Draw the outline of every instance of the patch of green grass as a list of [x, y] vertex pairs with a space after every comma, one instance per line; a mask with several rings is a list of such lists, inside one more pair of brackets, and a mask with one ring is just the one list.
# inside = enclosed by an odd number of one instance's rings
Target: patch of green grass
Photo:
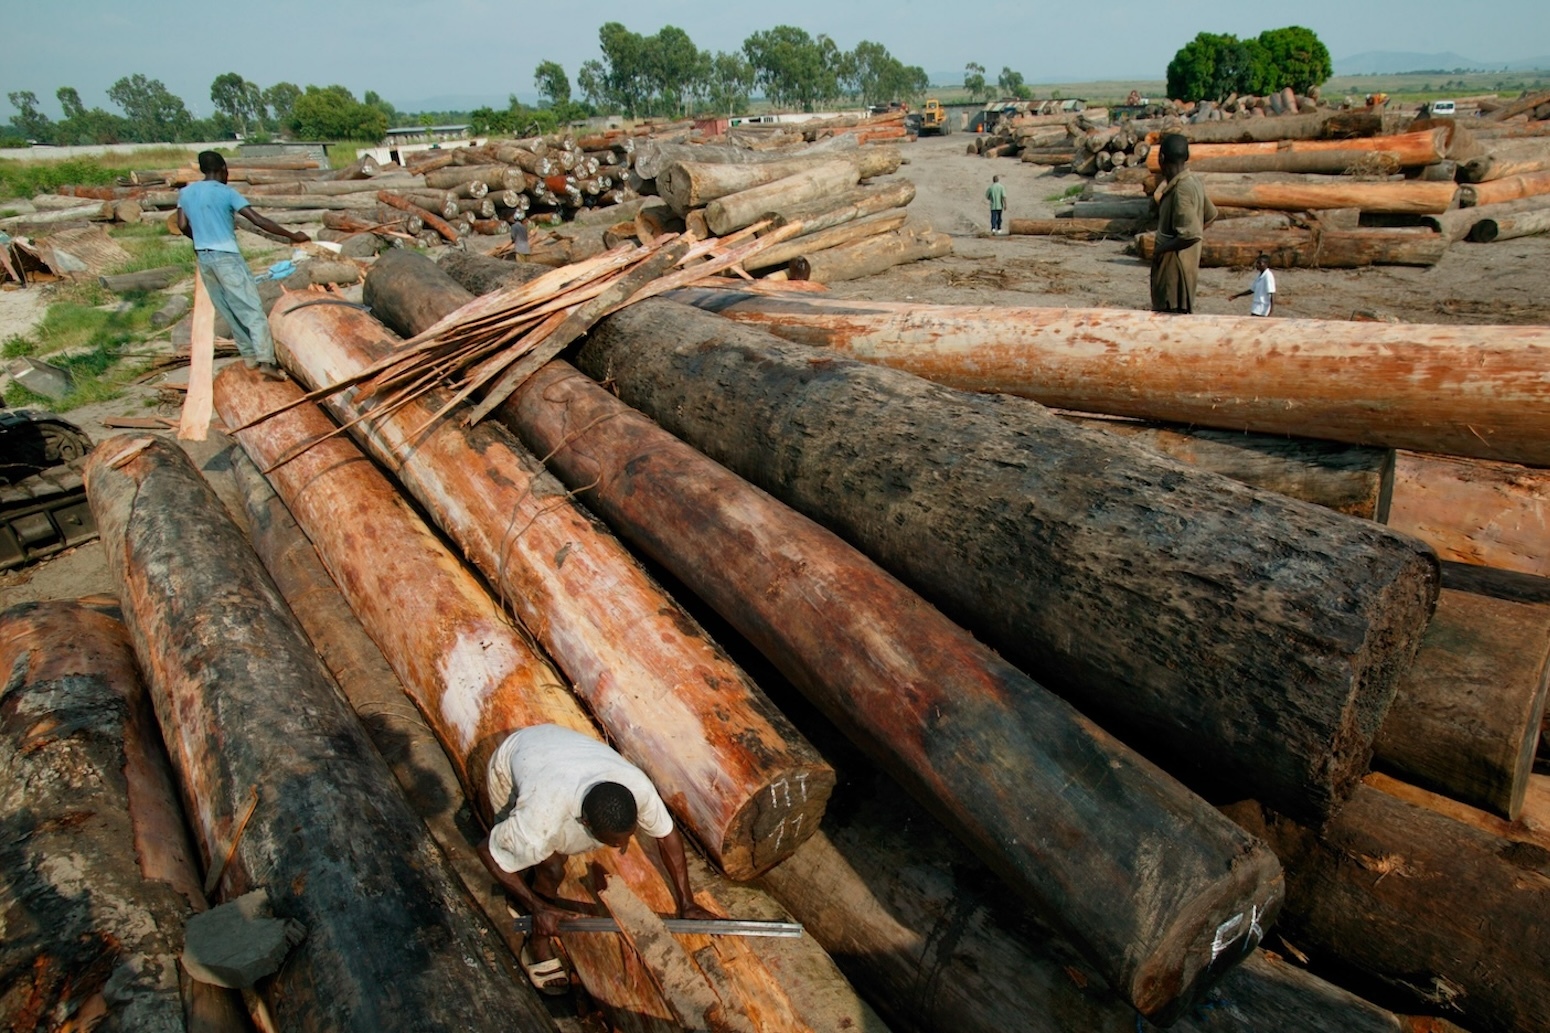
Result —
[[17, 209], [4, 208], [0, 210], [0, 218], [8, 218], [23, 214]]
[[1078, 184], [1066, 188], [1063, 192], [1050, 195], [1044, 199], [1049, 203], [1055, 203], [1075, 197], [1081, 194], [1084, 189], [1084, 185]]
[[53, 303], [41, 322], [29, 335], [13, 337], [0, 348], [7, 359], [30, 354], [67, 370], [76, 385], [63, 400], [40, 399], [18, 388], [17, 399], [61, 411], [114, 398], [145, 369], [145, 362], [125, 359], [122, 354], [147, 336], [151, 314], [161, 305], [162, 297], [154, 293], [141, 293], [124, 298], [130, 303], [125, 311], [108, 310], [70, 300]]
[[31, 197], [41, 193], [52, 193], [63, 185], [110, 185], [117, 179], [117, 173], [94, 159], [69, 159], [55, 162], [0, 160], [0, 197]]

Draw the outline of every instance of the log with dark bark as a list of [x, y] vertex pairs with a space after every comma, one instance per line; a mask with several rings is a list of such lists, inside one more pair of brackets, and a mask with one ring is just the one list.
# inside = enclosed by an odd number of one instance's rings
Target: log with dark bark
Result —
[[1375, 760], [1410, 781], [1513, 821], [1518, 817], [1537, 750], [1550, 670], [1550, 606], [1501, 600], [1465, 592], [1444, 590], [1414, 663], [1403, 679], [1376, 743]]
[[98, 277], [99, 284], [106, 289], [117, 292], [162, 290], [190, 275], [182, 266], [170, 266], [119, 275]]
[[[1147, 1014], [1169, 1013], [1215, 979], [1213, 936], [1239, 916], [1274, 912], [1278, 876], [1258, 861], [1253, 843], [1222, 836], [1221, 819], [1205, 804], [1002, 660], [839, 538], [779, 503], [670, 435], [570, 367], [555, 362], [535, 375], [501, 413], [592, 507], [741, 631], [839, 725], [963, 836], [984, 859], [1074, 939], [1123, 996]], [[1106, 900], [1101, 885], [1127, 884], [1125, 901]], [[876, 645], [879, 628], [889, 628], [887, 648]], [[1167, 856], [1166, 872], [1147, 859]]]
[[1068, 423], [1025, 401], [965, 394], [893, 371], [864, 366], [666, 302], [642, 302], [599, 323], [579, 353], [578, 365], [679, 436], [845, 537], [1047, 684], [1202, 787], [1262, 793], [1298, 813], [1319, 817], [1334, 810], [1364, 770], [1374, 736], [1436, 600], [1437, 560], [1424, 545], [1376, 526], [1229, 481]]
[[[88, 491], [134, 642], [207, 866], [222, 861], [228, 897], [265, 885], [277, 915], [302, 922], [309, 934], [261, 990], [280, 1029], [377, 1031], [508, 1027], [513, 1019], [512, 996], [530, 992], [498, 961], [438, 850], [402, 796], [246, 541], [187, 458], [169, 440], [123, 435], [101, 443], [86, 466]], [[239, 837], [235, 834], [256, 789], [258, 803]]]
[[860, 179], [860, 171], [856, 163], [844, 160], [835, 160], [816, 165], [787, 177], [713, 200], [704, 209], [706, 222], [711, 233], [722, 236], [757, 222], [765, 213], [815, 200], [853, 188]]
[[1009, 219], [1006, 223], [1009, 235], [1045, 235], [1067, 237], [1075, 239], [1128, 239], [1133, 236], [1140, 224], [1136, 219], [1080, 218], [1032, 219]]
[[852, 358], [893, 366], [961, 389], [1016, 394], [1065, 409], [1465, 456], [1550, 467], [1550, 435], [1545, 434], [1543, 413], [1550, 404], [1550, 329], [1530, 327], [1387, 325], [1341, 321], [1276, 319], [1272, 339], [1262, 318], [1207, 315], [1173, 316], [1104, 309], [1079, 310], [878, 303], [803, 296], [775, 298], [732, 290], [678, 290], [672, 296], [805, 344], [826, 346]]
[[[1243, 232], [1236, 229], [1233, 220], [1205, 234], [1201, 250], [1200, 266], [1211, 268], [1251, 268], [1260, 254], [1268, 255], [1272, 268], [1361, 268], [1378, 265], [1434, 266], [1441, 260], [1450, 243], [1448, 238], [1427, 228], [1364, 229], [1344, 230], [1317, 228]], [[1137, 252], [1144, 261], [1150, 259], [1155, 245], [1155, 234], [1147, 233], [1137, 237]]]
[[5, 930], [0, 942], [0, 1021], [8, 1030], [68, 1029], [72, 1022], [109, 1029], [180, 1033], [185, 1029], [178, 960], [185, 920], [205, 906], [182, 819], [126, 632], [106, 603], [23, 603], [0, 614], [0, 875], [0, 907]]
[[[377, 317], [391, 327], [419, 326], [422, 330], [431, 324], [422, 322], [412, 307], [402, 312], [404, 306], [414, 304], [412, 297], [428, 293], [433, 294], [446, 288], [438, 279], [427, 274], [423, 263], [397, 254], [385, 255], [376, 263], [367, 279], [372, 297], [366, 301]], [[449, 249], [437, 259], [437, 266], [473, 295], [488, 293], [502, 287], [530, 281], [548, 271], [546, 267], [527, 262], [503, 260], [463, 250]], [[426, 279], [421, 289], [405, 281], [403, 277]], [[435, 298], [434, 304], [439, 310], [441, 299]], [[428, 304], [423, 297], [419, 305]]]
[[1542, 840], [1495, 835], [1364, 784], [1320, 835], [1248, 804], [1229, 809], [1236, 819], [1271, 842], [1288, 867], [1288, 897], [1281, 924], [1286, 938], [1307, 953], [1377, 980], [1419, 1007], [1442, 1010], [1481, 1033], [1528, 1033], [1542, 1031], [1550, 1001], [1550, 854]]
[[[574, 504], [562, 504], [564, 490], [501, 427], [468, 427], [451, 418], [421, 435], [414, 434], [447, 400], [437, 395], [388, 416], [374, 417], [351, 396], [337, 397], [333, 409], [342, 421], [361, 417], [362, 443], [398, 476], [492, 583], [565, 671], [620, 751], [646, 771], [670, 805], [718, 864], [734, 878], [748, 878], [787, 855], [817, 825], [834, 777], [779, 712], [608, 534]], [[308, 385], [362, 368], [386, 353], [383, 327], [354, 309], [283, 306], [274, 323], [282, 360]]]
[[1473, 242], [1487, 243], [1550, 232], [1550, 203], [1542, 203], [1537, 207], [1506, 214], [1494, 214], [1477, 218], [1468, 235], [1468, 239]]

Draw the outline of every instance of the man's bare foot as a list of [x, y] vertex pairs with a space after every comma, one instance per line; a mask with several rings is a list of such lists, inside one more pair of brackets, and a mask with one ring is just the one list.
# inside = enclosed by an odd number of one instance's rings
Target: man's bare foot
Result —
[[274, 381], [284, 381], [287, 375], [276, 364], [270, 363], [260, 363], [257, 367], [258, 373], [265, 378]]

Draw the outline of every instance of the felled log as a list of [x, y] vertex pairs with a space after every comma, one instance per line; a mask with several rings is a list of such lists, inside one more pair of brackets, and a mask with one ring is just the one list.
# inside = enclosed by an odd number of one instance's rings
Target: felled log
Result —
[[900, 230], [867, 237], [823, 250], [805, 251], [791, 260], [789, 266], [792, 279], [824, 283], [833, 283], [877, 274], [899, 265], [922, 260], [947, 256], [953, 252], [951, 238], [946, 234], [927, 230], [920, 232]]
[[[1198, 171], [1245, 172], [1317, 172], [1342, 173], [1353, 164], [1374, 154], [1385, 156], [1394, 168], [1425, 166], [1442, 161], [1447, 151], [1448, 130], [1440, 126], [1401, 134], [1340, 140], [1282, 140], [1248, 143], [1193, 144], [1188, 165]], [[1146, 158], [1147, 168], [1160, 171], [1160, 155], [1152, 150]]]
[[492, 955], [460, 888], [327, 676], [251, 549], [187, 458], [170, 441], [146, 436], [120, 436], [100, 444], [86, 467], [87, 487], [133, 640], [177, 772], [205, 865], [225, 861], [224, 883], [231, 896], [265, 885], [277, 915], [302, 922], [309, 934], [261, 990], [279, 1028], [358, 1030], [499, 1027], [512, 1023], [512, 996], [528, 993]]
[[[447, 399], [436, 395], [385, 417], [372, 418], [352, 397], [339, 398], [334, 410], [345, 420], [364, 415], [362, 442], [392, 470], [498, 588], [520, 618], [563, 668], [622, 753], [643, 768], [718, 864], [734, 878], [748, 878], [787, 855], [815, 828], [833, 784], [833, 774], [747, 677], [724, 657], [614, 540], [574, 506], [556, 504], [565, 493], [540, 465], [496, 426], [465, 427], [450, 419], [418, 436], [414, 433]], [[273, 320], [284, 361], [306, 383], [330, 382], [385, 355], [384, 328], [357, 310], [335, 307], [297, 307], [281, 303]]]
[[426, 186], [433, 189], [447, 189], [478, 180], [498, 189], [521, 189], [526, 185], [520, 170], [513, 170], [507, 165], [488, 165], [458, 166], [454, 165], [427, 173], [425, 177]]
[[[618, 312], [593, 330], [577, 361], [590, 376], [613, 379], [622, 398], [787, 503], [825, 523], [1053, 688], [1201, 786], [1249, 786], [1315, 816], [1335, 808], [1359, 776], [1398, 675], [1413, 655], [1436, 595], [1436, 559], [1420, 542], [1217, 477], [1068, 424], [1035, 405], [956, 392], [900, 373], [858, 365], [667, 304], [642, 304]], [[780, 439], [778, 465], [761, 436], [768, 427], [804, 427]], [[714, 414], [693, 400], [701, 390], [718, 396]], [[1273, 709], [1259, 706], [1265, 693], [1287, 702]], [[679, 363], [691, 361], [699, 371], [685, 381]], [[1256, 585], [1252, 603], [1237, 592], [1240, 584]], [[1321, 600], [1348, 599], [1338, 614]], [[911, 485], [902, 505], [898, 484]]]
[[[607, 521], [714, 607], [876, 759], [958, 830], [982, 857], [1070, 934], [1124, 997], [1148, 1014], [1170, 1013], [1214, 980], [1212, 934], [1239, 915], [1274, 911], [1276, 873], [1255, 863], [1253, 845], [1221, 834], [1220, 820], [1209, 807], [999, 658], [839, 538], [784, 506], [684, 444], [568, 366], [554, 362], [535, 375], [501, 413]], [[1098, 887], [1115, 881], [1132, 887], [1122, 907], [1112, 908]], [[1137, 866], [1165, 853], [1171, 871], [1141, 873]], [[878, 628], [890, 628], [888, 649], [875, 645]]]
[[1072, 204], [1074, 218], [1093, 219], [1120, 219], [1141, 220], [1150, 217], [1153, 213], [1153, 203], [1150, 198], [1109, 198], [1093, 200], [1077, 200]]
[[[1027, 909], [1008, 902], [993, 875], [948, 837], [947, 831], [876, 773], [846, 769], [847, 794], [857, 805], [829, 811], [819, 834], [760, 880], [832, 954], [844, 958], [852, 980], [877, 1000], [892, 1028], [900, 1033], [1072, 1033], [1134, 1033], [1158, 1028], [1141, 1020], [1104, 982], [1099, 972]], [[1276, 1030], [1285, 1033], [1410, 1033], [1395, 1016], [1263, 952], [1257, 950], [1229, 972], [1169, 1029], [1179, 1033], [1206, 1033], [1213, 1030]]]
[[1463, 192], [1450, 183], [1435, 183], [1418, 180], [1391, 182], [1341, 181], [1322, 183], [1258, 182], [1231, 183], [1209, 178], [1206, 182], [1206, 195], [1216, 206], [1300, 211], [1336, 208], [1358, 208], [1365, 212], [1416, 214], [1433, 214], [1443, 212], [1454, 206], [1455, 192]]
[[1460, 167], [1460, 181], [1467, 183], [1480, 183], [1513, 176], [1543, 171], [1550, 167], [1550, 150], [1540, 141], [1525, 141], [1515, 144], [1505, 144], [1494, 147], [1487, 153], [1463, 163]]
[[[1281, 117], [1272, 119], [1249, 119], [1211, 122], [1187, 123], [1167, 130], [1184, 134], [1193, 143], [1226, 143], [1289, 140], [1346, 139], [1378, 135], [1383, 132], [1381, 113], [1373, 111], [1341, 111]], [[1162, 133], [1148, 134], [1148, 142], [1155, 143]]]
[[452, 226], [439, 216], [416, 205], [407, 198], [389, 191], [379, 191], [376, 195], [377, 200], [384, 204], [419, 218], [425, 226], [433, 230], [441, 237], [449, 242], [454, 243], [460, 239], [460, 235]]
[[101, 286], [114, 292], [145, 291], [162, 290], [183, 279], [189, 275], [182, 266], [169, 266], [112, 276], [99, 276], [98, 281]]
[[[657, 178], [658, 195], [676, 212], [682, 214], [693, 208], [702, 207], [715, 199], [765, 185], [806, 171], [826, 162], [837, 160], [833, 156], [819, 155], [768, 162], [739, 164], [686, 161], [675, 162], [663, 168]], [[860, 180], [897, 172], [902, 157], [896, 148], [861, 148], [840, 159], [854, 161]]]
[[[1537, 208], [1523, 211], [1485, 216], [1476, 220], [1471, 228], [1467, 239], [1474, 242], [1488, 243], [1544, 233], [1550, 230], [1550, 202]], [[1475, 212], [1482, 209], [1467, 209]]]
[[1076, 152], [1072, 147], [1023, 148], [1019, 156], [1021, 161], [1025, 163], [1054, 166], [1070, 164], [1076, 160]]
[[743, 263], [744, 269], [750, 272], [779, 267], [807, 254], [819, 252], [884, 234], [890, 234], [902, 227], [908, 214], [900, 208], [873, 217], [844, 222], [828, 229], [779, 244], [762, 251]]
[[1480, 205], [1495, 204], [1530, 197], [1540, 197], [1550, 193], [1550, 171], [1541, 171], [1510, 176], [1485, 182], [1459, 185], [1458, 189], [1459, 203], [1466, 207]]
[[882, 184], [858, 187], [853, 190], [767, 213], [772, 222], [772, 229], [797, 224], [800, 228], [797, 237], [807, 236], [855, 220], [896, 208], [905, 208], [913, 201], [916, 191], [914, 184], [906, 179]]
[[182, 1031], [185, 1026], [178, 962], [185, 919], [204, 905], [178, 808], [124, 627], [98, 604], [24, 603], [0, 613], [0, 703], [5, 717], [0, 749], [0, 912], [5, 915], [5, 935], [0, 940], [0, 1020], [9, 1029], [60, 1029], [102, 1021], [113, 1029]]
[[1318, 835], [1288, 820], [1236, 805], [1230, 812], [1250, 830], [1265, 837], [1282, 857], [1288, 868], [1287, 906], [1282, 915], [1283, 935], [1305, 952], [1355, 969], [1428, 1008], [1444, 1008], [1471, 1029], [1499, 1033], [1526, 1033], [1542, 1029], [1550, 994], [1550, 924], [1545, 915], [1550, 896], [1550, 851], [1531, 837], [1516, 839], [1491, 834], [1365, 785], [1358, 788], [1344, 809]]
[[1391, 526], [1429, 542], [1442, 559], [1477, 564], [1550, 578], [1550, 531], [1543, 516], [1545, 500], [1550, 493], [1550, 471], [1521, 466], [1400, 451], [1396, 457], [1392, 500], [1386, 520]]
[[1162, 453], [1241, 482], [1361, 518], [1383, 520], [1383, 504], [1389, 495], [1395, 463], [1393, 450], [1344, 445], [1316, 439], [1241, 433], [1061, 412], [1063, 419], [1132, 439]]
[[112, 221], [115, 215], [116, 202], [93, 202], [53, 211], [38, 211], [16, 216], [0, 218], [0, 227], [11, 228], [24, 224], [38, 226], [50, 226], [84, 220], [95, 222]]
[[[1323, 228], [1274, 230], [1263, 232], [1235, 232], [1230, 222], [1225, 228], [1208, 232], [1203, 240], [1200, 259], [1201, 267], [1250, 268], [1260, 254], [1268, 255], [1272, 268], [1360, 268], [1375, 265], [1402, 265], [1428, 267], [1438, 264], [1450, 243], [1445, 236], [1426, 228], [1332, 230]], [[1149, 261], [1155, 246], [1155, 233], [1143, 233], [1136, 238], [1138, 256]]]
[[1075, 239], [1101, 239], [1130, 238], [1135, 232], [1139, 223], [1135, 219], [1083, 218], [1057, 218], [1040, 220], [1020, 219], [1009, 219], [1006, 223], [1009, 235], [1045, 235], [1069, 237]]
[[546, 272], [546, 268], [531, 263], [508, 261], [452, 248], [437, 259], [437, 266], [471, 295], [466, 297], [448, 290], [444, 281], [425, 272], [422, 264], [395, 257], [377, 264], [367, 278], [367, 303], [375, 316], [388, 326], [410, 335], [426, 328], [454, 309], [445, 307], [460, 298], [466, 303], [474, 295], [489, 293], [502, 287], [532, 280]]
[[1500, 220], [1504, 217], [1534, 210], [1546, 206], [1542, 198], [1526, 198], [1494, 204], [1459, 208], [1435, 215], [1423, 217], [1424, 222], [1432, 226], [1452, 241], [1464, 240], [1470, 236], [1476, 224], [1486, 220]]
[[[1543, 414], [1550, 403], [1550, 328], [1389, 324], [1277, 319], [1274, 342], [1262, 339], [1266, 324], [1252, 317], [1195, 315], [1186, 320], [1140, 312], [898, 304], [805, 297], [773, 298], [724, 290], [676, 291], [672, 296], [802, 343], [833, 348], [853, 358], [894, 366], [963, 390], [1019, 394], [1058, 408], [1165, 421], [1550, 466], [1550, 440], [1544, 433]], [[1369, 399], [1382, 399], [1382, 412], [1374, 412]]]
[[1513, 821], [1518, 818], [1537, 749], [1550, 670], [1550, 606], [1509, 601], [1444, 589], [1413, 666], [1404, 676], [1376, 743], [1375, 760], [1409, 781]]
[[844, 160], [835, 160], [820, 164], [779, 180], [712, 200], [704, 209], [707, 225], [712, 233], [722, 236], [754, 223], [767, 211], [782, 209], [850, 189], [856, 185], [860, 177], [860, 170], [856, 163]]
[[1550, 102], [1550, 92], [1541, 92], [1535, 93], [1526, 93], [1521, 97], [1502, 106], [1491, 112], [1486, 116], [1489, 121], [1496, 122], [1502, 122], [1521, 114], [1532, 111], [1542, 105]]

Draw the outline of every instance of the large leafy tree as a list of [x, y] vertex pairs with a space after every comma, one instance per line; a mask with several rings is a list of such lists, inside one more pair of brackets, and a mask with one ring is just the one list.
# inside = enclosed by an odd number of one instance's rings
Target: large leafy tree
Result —
[[1290, 87], [1299, 94], [1305, 94], [1328, 79], [1332, 74], [1332, 63], [1328, 50], [1313, 31], [1299, 26], [1291, 26], [1262, 32], [1257, 41], [1274, 76], [1274, 80], [1267, 88], [1272, 89]]
[[963, 86], [972, 102], [989, 98], [984, 66], [974, 62], [968, 62], [965, 67]]
[[75, 87], [63, 86], [55, 92], [65, 117], [55, 128], [56, 143], [69, 145], [84, 144], [106, 144], [122, 142], [129, 132], [125, 120], [99, 107], [87, 110]]
[[349, 90], [339, 84], [320, 88], [310, 84], [293, 105], [288, 126], [295, 138], [318, 140], [381, 140], [388, 127], [387, 117], [381, 110], [356, 100]]
[[262, 98], [263, 102], [271, 114], [270, 122], [272, 127], [277, 129], [288, 125], [296, 102], [302, 94], [302, 90], [293, 83], [283, 81], [270, 87], [263, 92]]
[[267, 108], [264, 102], [264, 91], [255, 83], [249, 82], [234, 71], [217, 76], [212, 82], [210, 96], [217, 112], [229, 120], [238, 132], [246, 134], [252, 128], [262, 125], [267, 116]]
[[553, 61], [544, 61], [535, 68], [534, 82], [540, 94], [554, 108], [570, 103], [571, 89], [569, 78], [561, 65]]
[[712, 56], [709, 52], [702, 52], [699, 80], [700, 97], [707, 108], [713, 112], [731, 115], [743, 114], [748, 110], [750, 97], [755, 81], [753, 68], [740, 53], [718, 52]]
[[1029, 92], [1022, 74], [1004, 65], [997, 82], [1003, 96], [1014, 96], [1020, 98], [1026, 98]]
[[685, 31], [675, 26], [665, 26], [645, 41], [646, 79], [652, 90], [655, 110], [659, 113], [680, 115], [688, 112], [690, 98], [695, 93], [702, 70], [702, 55]]
[[8, 100], [17, 112], [12, 121], [12, 125], [24, 138], [44, 143], [52, 142], [53, 134], [53, 122], [47, 116], [38, 110], [38, 97], [31, 91], [14, 91], [7, 94]]
[[107, 91], [108, 98], [122, 109], [132, 138], [139, 142], [158, 142], [188, 139], [194, 122], [182, 100], [169, 92], [161, 81], [137, 74], [118, 79]]
[[755, 80], [768, 99], [777, 105], [797, 107], [806, 112], [814, 111], [819, 101], [837, 96], [839, 91], [837, 63], [828, 61], [823, 43], [828, 42], [827, 37], [814, 38], [801, 28], [783, 25], [752, 34], [744, 41], [743, 51], [755, 74]]

